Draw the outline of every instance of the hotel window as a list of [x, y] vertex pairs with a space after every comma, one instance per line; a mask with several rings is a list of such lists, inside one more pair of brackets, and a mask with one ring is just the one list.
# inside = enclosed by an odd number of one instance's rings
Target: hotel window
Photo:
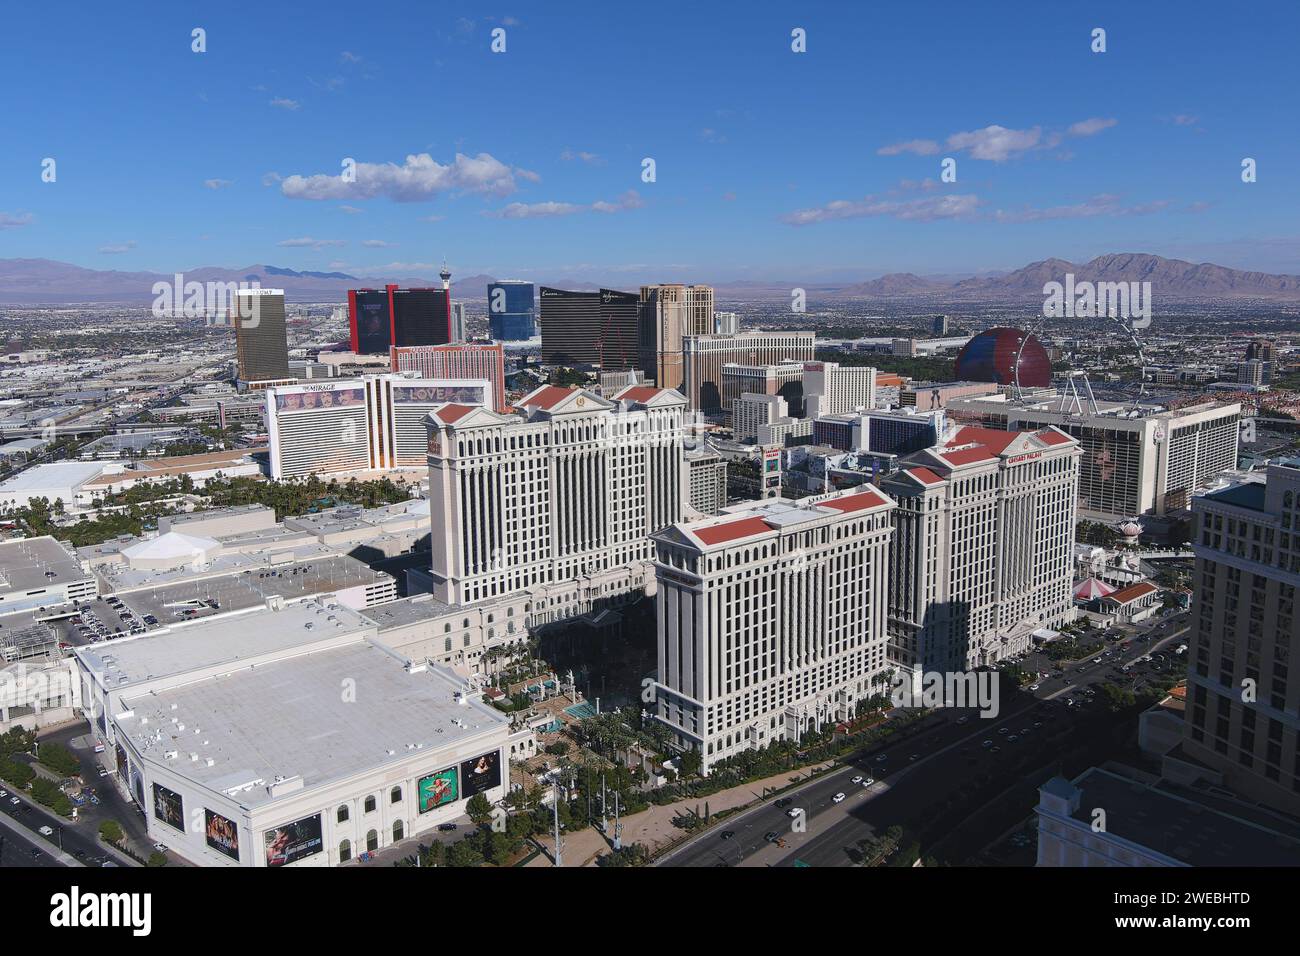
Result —
[[377, 806], [377, 802], [374, 795], [370, 795], [365, 798], [364, 807], [364, 812], [367, 813], [374, 812]]

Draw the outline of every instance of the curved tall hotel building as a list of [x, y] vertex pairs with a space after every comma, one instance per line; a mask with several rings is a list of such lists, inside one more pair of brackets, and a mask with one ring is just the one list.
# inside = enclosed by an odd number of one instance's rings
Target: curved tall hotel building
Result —
[[494, 409], [494, 385], [487, 379], [418, 378], [396, 373], [367, 376], [353, 380], [310, 382], [270, 388], [266, 393], [271, 477], [277, 479], [332, 472], [424, 468], [427, 460], [427, 437], [425, 420], [435, 408], [450, 402]]

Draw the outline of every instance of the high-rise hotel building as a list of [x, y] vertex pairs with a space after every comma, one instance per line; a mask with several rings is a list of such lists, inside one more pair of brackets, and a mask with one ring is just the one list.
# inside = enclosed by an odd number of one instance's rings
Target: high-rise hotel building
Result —
[[437, 408], [428, 421], [428, 457], [432, 522], [432, 570], [434, 598], [450, 604], [471, 603], [529, 589], [548, 607], [530, 609], [533, 622], [561, 616], [582, 602], [578, 613], [646, 584], [651, 553], [650, 534], [681, 519], [688, 486], [684, 460], [684, 402], [678, 393], [647, 386], [631, 386], [608, 401], [584, 389], [542, 386], [516, 403], [516, 413], [507, 415], [456, 403]]
[[488, 303], [489, 337], [497, 341], [518, 341], [530, 339], [536, 335], [536, 316], [534, 285], [530, 282], [519, 280], [501, 280], [487, 285]]
[[270, 383], [281, 383], [295, 379], [288, 366], [287, 333], [284, 290], [253, 288], [237, 290], [231, 319], [236, 331], [237, 379], [241, 387], [253, 389], [265, 388]]
[[886, 600], [892, 500], [878, 490], [857, 490], [790, 501], [778, 499], [706, 520], [676, 524], [655, 535], [657, 588], [658, 668], [655, 692], [657, 718], [670, 728], [677, 748], [699, 751], [704, 769], [743, 751], [761, 749], [778, 740], [800, 740], [805, 732], [853, 717], [857, 702], [883, 689], [875, 680], [887, 671]]
[[662, 284], [641, 287], [639, 298], [639, 335], [640, 367], [659, 387], [683, 389], [682, 344], [683, 336], [712, 334], [717, 326], [714, 314], [714, 289], [703, 285]]
[[358, 354], [387, 354], [390, 348], [445, 344], [456, 340], [449, 286], [450, 273], [446, 273], [442, 288], [402, 288], [396, 285], [387, 285], [384, 290], [369, 289], [349, 290], [348, 295], [351, 351]]
[[681, 388], [690, 408], [719, 419], [725, 416], [723, 385], [723, 367], [729, 364], [753, 366], [765, 366], [814, 360], [814, 332], [743, 332], [732, 335], [685, 335], [682, 340], [683, 382]]
[[1010, 429], [1058, 428], [1078, 440], [1083, 453], [1080, 465], [1079, 508], [1085, 517], [1104, 520], [1153, 513], [1159, 515], [1190, 507], [1192, 492], [1213, 482], [1224, 470], [1236, 468], [1241, 404], [1209, 401], [1170, 410], [1160, 405], [1106, 402], [1080, 406], [1065, 396], [1014, 401], [1000, 397], [956, 398], [945, 403], [951, 421]]
[[595, 292], [578, 292], [542, 287], [540, 291], [540, 319], [543, 363], [550, 365], [595, 365], [607, 370], [635, 369], [638, 359], [638, 299], [635, 294], [606, 289]]
[[271, 478], [279, 479], [333, 472], [419, 468], [425, 464], [427, 440], [425, 421], [431, 412], [451, 401], [464, 407], [493, 405], [493, 384], [485, 379], [446, 379], [416, 378], [406, 374], [383, 374], [347, 380], [333, 380], [269, 388], [266, 392], [266, 415], [269, 437]]
[[1245, 797], [1293, 815], [1300, 815], [1300, 674], [1291, 673], [1291, 665], [1300, 666], [1300, 618], [1296, 615], [1297, 592], [1300, 588], [1300, 461], [1292, 459], [1268, 466], [1265, 481], [1250, 481], [1193, 499], [1195, 562], [1184, 733], [1182, 744], [1184, 770], [1213, 784], [1223, 784]]
[[892, 516], [896, 534], [889, 561], [889, 661], [917, 686], [926, 672], [946, 673], [973, 670], [1028, 649], [1035, 629], [1059, 626], [1075, 618], [1071, 588], [1079, 456], [1078, 442], [1053, 427], [1033, 432], [1010, 432], [966, 426], [943, 447], [927, 449], [910, 456], [899, 471], [883, 479], [880, 486], [898, 503]]
[[421, 378], [436, 379], [487, 379], [493, 384], [492, 401], [487, 405], [494, 410], [504, 410], [505, 404], [504, 350], [501, 343], [470, 342], [431, 346], [396, 347], [390, 350], [391, 365], [394, 372], [410, 372]]

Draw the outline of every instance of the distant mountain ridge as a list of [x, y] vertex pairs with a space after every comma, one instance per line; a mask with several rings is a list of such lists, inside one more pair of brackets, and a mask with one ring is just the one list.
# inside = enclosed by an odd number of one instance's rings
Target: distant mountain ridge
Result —
[[[857, 283], [826, 283], [767, 280], [713, 284], [719, 302], [788, 299], [793, 288], [804, 287], [809, 299], [911, 299], [962, 302], [1018, 302], [1041, 300], [1045, 282], [1064, 282], [1066, 274], [1073, 274], [1076, 282], [1150, 282], [1153, 296], [1174, 301], [1245, 299], [1300, 301], [1300, 276], [1237, 270], [1209, 263], [1194, 263], [1142, 253], [1117, 253], [1100, 256], [1080, 265], [1055, 257], [1032, 263], [1014, 271], [963, 278], [894, 273]], [[154, 283], [175, 281], [172, 274], [95, 270], [49, 259], [0, 259], [0, 304], [17, 305], [95, 303], [131, 305], [152, 302]], [[380, 288], [389, 283], [410, 287], [437, 285], [437, 278], [406, 276], [368, 277], [339, 272], [300, 271], [260, 263], [237, 269], [208, 266], [182, 271], [186, 282], [258, 282], [264, 287], [283, 288], [290, 302], [342, 302], [350, 288]], [[453, 297], [468, 302], [484, 302], [491, 275], [452, 276]], [[595, 290], [603, 285], [590, 280], [536, 279], [535, 284], [575, 290]], [[643, 281], [605, 282], [607, 288], [635, 290]], [[644, 282], [663, 281], [662, 277], [647, 277]]]

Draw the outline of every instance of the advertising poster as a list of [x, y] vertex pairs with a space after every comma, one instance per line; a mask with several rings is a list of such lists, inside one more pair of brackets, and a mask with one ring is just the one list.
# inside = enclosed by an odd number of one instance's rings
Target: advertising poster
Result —
[[206, 841], [208, 846], [226, 855], [235, 860], [239, 860], [239, 844], [238, 827], [234, 822], [223, 816], [205, 808]]
[[418, 783], [418, 813], [424, 813], [441, 806], [454, 802], [459, 798], [456, 767], [452, 767], [421, 778]]
[[364, 387], [344, 387], [322, 386], [318, 388], [309, 388], [299, 391], [276, 392], [275, 397], [276, 409], [278, 413], [289, 413], [329, 408], [350, 408], [364, 406]]
[[460, 769], [462, 796], [467, 798], [485, 792], [501, 783], [500, 751], [492, 751], [478, 757], [462, 762]]
[[154, 814], [157, 819], [179, 830], [184, 830], [183, 802], [180, 795], [155, 783], [153, 787], [154, 805]]
[[323, 851], [322, 828], [320, 813], [304, 818], [264, 832], [264, 844], [267, 867], [277, 867], [286, 865]]

